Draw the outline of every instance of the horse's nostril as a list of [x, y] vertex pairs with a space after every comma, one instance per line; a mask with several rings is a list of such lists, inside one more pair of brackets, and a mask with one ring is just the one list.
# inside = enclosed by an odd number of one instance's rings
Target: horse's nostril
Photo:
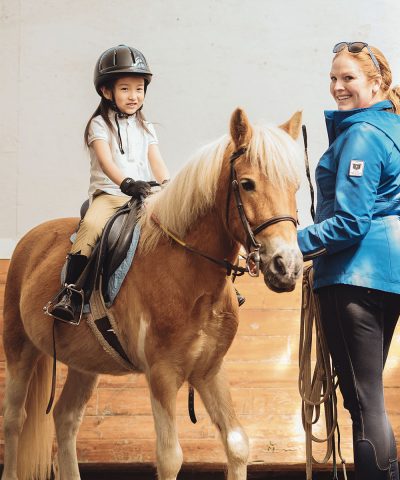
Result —
[[284, 275], [286, 274], [286, 267], [282, 257], [279, 255], [278, 255], [274, 257], [273, 262], [274, 267], [277, 273]]

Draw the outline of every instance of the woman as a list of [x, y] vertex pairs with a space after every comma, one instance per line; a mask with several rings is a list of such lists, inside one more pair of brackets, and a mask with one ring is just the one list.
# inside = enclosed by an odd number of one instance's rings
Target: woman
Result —
[[355, 473], [358, 480], [399, 480], [396, 443], [384, 406], [382, 373], [400, 309], [400, 88], [391, 88], [392, 76], [387, 60], [379, 50], [362, 42], [341, 42], [334, 47], [335, 56], [332, 61], [330, 90], [339, 110], [325, 112], [329, 141], [329, 147], [320, 160], [316, 170], [317, 196], [316, 223], [298, 232], [299, 245], [306, 259], [314, 259], [314, 287], [319, 299], [323, 327], [338, 377], [345, 407], [352, 417]]

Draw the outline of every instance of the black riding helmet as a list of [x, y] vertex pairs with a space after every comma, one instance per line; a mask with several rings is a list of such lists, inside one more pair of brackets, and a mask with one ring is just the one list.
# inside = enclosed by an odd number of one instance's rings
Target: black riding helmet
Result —
[[96, 63], [94, 74], [94, 83], [96, 90], [100, 96], [102, 96], [101, 87], [117, 76], [124, 75], [131, 75], [144, 77], [145, 81], [145, 89], [150, 82], [151, 82], [152, 74], [144, 56], [140, 51], [134, 48], [122, 44], [115, 47], [110, 48], [103, 52]]

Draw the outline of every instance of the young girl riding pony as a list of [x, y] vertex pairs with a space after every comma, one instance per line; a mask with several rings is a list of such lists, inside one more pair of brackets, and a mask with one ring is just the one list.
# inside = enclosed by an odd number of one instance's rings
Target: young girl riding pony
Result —
[[62, 297], [51, 310], [51, 315], [61, 320], [75, 324], [81, 301], [80, 295], [68, 286], [73, 286], [83, 271], [108, 219], [132, 197], [139, 200], [147, 195], [150, 189], [148, 182], [155, 178], [161, 185], [169, 180], [169, 173], [160, 153], [157, 137], [153, 125], [145, 121], [142, 109], [147, 88], [152, 78], [152, 74], [144, 56], [140, 51], [124, 44], [109, 49], [102, 53], [96, 64], [94, 74], [94, 85], [101, 98], [100, 104], [88, 122], [84, 135], [85, 142], [89, 149], [91, 163], [89, 197], [90, 206], [78, 229], [77, 236], [68, 256], [65, 281], [66, 289]]

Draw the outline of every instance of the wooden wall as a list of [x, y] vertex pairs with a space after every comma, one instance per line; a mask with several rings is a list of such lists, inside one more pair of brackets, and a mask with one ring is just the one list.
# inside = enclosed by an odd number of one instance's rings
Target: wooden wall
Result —
[[[300, 413], [300, 399], [297, 387], [300, 304], [301, 292], [299, 287], [291, 294], [275, 294], [266, 289], [261, 279], [253, 279], [247, 276], [237, 279], [237, 286], [247, 300], [241, 311], [241, 319], [239, 331], [226, 360], [236, 410], [249, 437], [251, 447], [250, 464], [252, 469], [265, 469], [294, 468], [305, 463], [304, 436]], [[148, 392], [143, 376], [128, 375], [124, 377], [102, 376], [99, 384], [88, 405], [78, 438], [78, 455], [80, 463], [124, 463], [146, 465], [154, 463], [155, 454], [155, 437]], [[216, 431], [196, 395], [197, 424], [192, 426], [187, 413], [187, 388], [183, 387], [178, 398], [178, 424], [185, 463], [203, 468], [222, 465], [225, 461], [224, 453]], [[387, 406], [397, 438], [400, 442], [399, 364], [400, 360], [400, 331], [398, 328], [394, 338], [385, 376]], [[350, 424], [347, 412], [340, 407], [340, 421], [342, 436], [342, 450], [348, 462], [352, 461]], [[0, 260], [0, 321], [2, 322], [3, 297], [8, 261]], [[4, 353], [0, 349], [0, 396], [2, 400], [4, 390], [5, 364]], [[65, 375], [65, 368], [59, 368], [58, 380], [59, 388]], [[318, 458], [322, 455], [324, 447], [320, 446], [314, 449]], [[0, 464], [2, 459], [3, 437], [0, 433]]]

